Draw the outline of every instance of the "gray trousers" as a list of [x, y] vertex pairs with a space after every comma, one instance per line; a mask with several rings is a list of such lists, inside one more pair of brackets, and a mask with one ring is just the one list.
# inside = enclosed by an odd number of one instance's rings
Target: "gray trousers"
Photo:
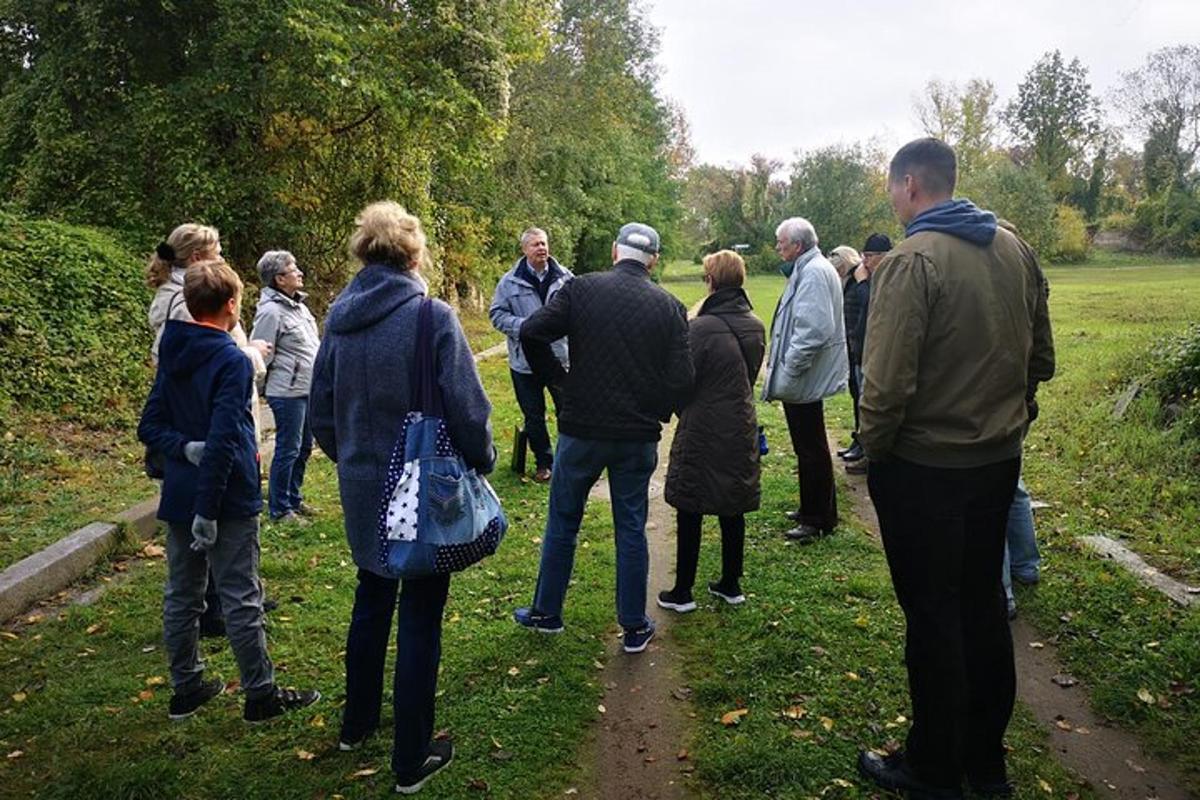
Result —
[[240, 671], [241, 687], [248, 697], [258, 697], [269, 693], [274, 687], [273, 665], [267, 653], [261, 585], [258, 574], [260, 554], [258, 518], [219, 520], [216, 545], [206, 553], [191, 551], [191, 524], [169, 523], [167, 538], [168, 574], [164, 592], [163, 622], [165, 646], [168, 654], [173, 690], [180, 695], [199, 689], [205, 667], [199, 652], [199, 619], [205, 608], [205, 596], [210, 565], [225, 620], [226, 632]]

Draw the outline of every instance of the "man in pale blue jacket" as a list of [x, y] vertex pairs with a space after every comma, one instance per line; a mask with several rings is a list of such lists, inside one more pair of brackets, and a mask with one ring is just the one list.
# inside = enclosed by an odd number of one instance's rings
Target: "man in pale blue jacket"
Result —
[[[549, 390], [556, 409], [559, 405], [555, 390], [533, 373], [520, 343], [519, 331], [526, 318], [546, 304], [573, 275], [550, 255], [547, 234], [539, 228], [530, 228], [521, 235], [522, 256], [511, 269], [499, 279], [489, 311], [490, 318], [495, 328], [506, 335], [510, 370], [516, 398], [523, 414], [525, 432], [536, 461], [535, 481], [546, 483], [550, 480], [553, 461], [553, 450], [546, 424], [545, 392]], [[568, 348], [565, 336], [551, 345], [553, 353], [564, 368], [568, 368]]]
[[781, 400], [798, 463], [800, 508], [787, 516], [798, 525], [785, 533], [788, 538], [805, 544], [832, 532], [838, 522], [832, 463], [823, 418], [823, 400], [846, 389], [848, 381], [848, 364], [841, 283], [836, 270], [818, 249], [818, 237], [810, 222], [797, 216], [783, 221], [776, 230], [777, 251], [785, 263], [780, 267], [787, 280], [772, 322], [763, 400]]

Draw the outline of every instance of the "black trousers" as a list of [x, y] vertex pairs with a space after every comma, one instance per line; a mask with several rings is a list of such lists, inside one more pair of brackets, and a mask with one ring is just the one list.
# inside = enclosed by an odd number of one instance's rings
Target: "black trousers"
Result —
[[551, 467], [553, 462], [553, 451], [546, 423], [546, 412], [545, 393], [548, 389], [557, 410], [558, 402], [557, 391], [551, 388], [535, 375], [510, 370], [516, 398], [523, 415], [524, 429], [527, 434], [530, 448], [534, 455], [537, 468]]
[[[703, 516], [698, 513], [677, 510], [677, 547], [675, 591], [690, 591], [695, 583], [700, 547]], [[744, 551], [745, 527], [745, 516], [740, 514], [732, 516], [720, 516], [722, 568], [721, 583], [728, 584], [737, 581], [742, 575]]]
[[800, 523], [815, 526], [826, 532], [836, 527], [838, 519], [832, 462], [823, 417], [823, 402], [801, 404], [782, 403], [793, 448], [797, 458], [800, 495]]
[[868, 488], [879, 518], [883, 541], [896, 595], [907, 622], [905, 655], [913, 713], [906, 748], [907, 760], [918, 776], [936, 786], [959, 788], [964, 774], [978, 781], [1001, 780], [1005, 775], [1003, 737], [1014, 707], [1015, 675], [1013, 648], [1001, 578], [1007, 519], [1020, 468], [1019, 458], [968, 469], [932, 468], [894, 458], [869, 465]]
[[854, 428], [851, 435], [853, 440], [857, 442], [860, 423], [860, 411], [859, 406], [861, 390], [862, 388], [859, 383], [858, 374], [861, 367], [856, 365], [855, 360], [852, 355], [849, 359], [848, 386], [848, 390], [852, 400], [854, 423]]

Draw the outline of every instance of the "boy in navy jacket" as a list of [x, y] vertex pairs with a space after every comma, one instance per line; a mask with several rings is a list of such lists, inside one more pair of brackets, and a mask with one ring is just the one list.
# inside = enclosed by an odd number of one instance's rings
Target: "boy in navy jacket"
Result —
[[221, 680], [205, 681], [197, 642], [210, 563], [245, 695], [244, 720], [258, 723], [317, 701], [318, 691], [298, 692], [277, 687], [266, 647], [259, 568], [259, 516], [262, 506], [258, 452], [251, 408], [253, 368], [228, 333], [238, 321], [242, 284], [235, 272], [220, 259], [191, 265], [185, 276], [183, 298], [195, 322], [167, 321], [160, 344], [158, 370], [138, 428], [138, 439], [164, 457], [165, 469], [158, 515], [167, 525], [168, 576], [165, 589], [163, 622], [173, 690], [168, 716], [174, 720], [186, 718], [223, 690]]

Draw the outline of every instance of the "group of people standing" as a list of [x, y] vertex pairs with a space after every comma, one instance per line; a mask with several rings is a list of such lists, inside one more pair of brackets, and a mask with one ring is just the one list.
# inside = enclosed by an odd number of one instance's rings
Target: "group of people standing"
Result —
[[[531, 603], [513, 611], [516, 624], [540, 633], [560, 633], [580, 525], [591, 488], [607, 472], [616, 542], [616, 609], [626, 653], [644, 652], [656, 633], [647, 609], [649, 488], [664, 424], [677, 415], [664, 496], [677, 512], [676, 582], [656, 597], [660, 608], [691, 612], [703, 516], [719, 518], [723, 571], [707, 590], [729, 604], [741, 603], [745, 516], [760, 506], [760, 458], [754, 387], [765, 364], [761, 399], [781, 402], [798, 463], [800, 501], [788, 539], [815, 542], [837, 527], [837, 503], [822, 401], [851, 385], [856, 407], [856, 437], [842, 457], [866, 467], [896, 593], [905, 614], [913, 725], [903, 752], [863, 751], [858, 768], [880, 786], [930, 797], [960, 798], [964, 779], [983, 794], [1009, 794], [1002, 739], [1013, 705], [1012, 649], [1002, 590], [1005, 527], [1017, 487], [1022, 435], [1036, 411], [1036, 385], [1054, 375], [1045, 281], [1031, 249], [990, 214], [953, 197], [955, 153], [939, 140], [922, 139], [901, 148], [890, 163], [888, 190], [907, 237], [897, 246], [874, 234], [859, 253], [843, 247], [824, 257], [813, 225], [799, 217], [782, 221], [775, 234], [786, 282], [768, 335], [744, 292], [745, 264], [731, 250], [711, 254], [702, 262], [708, 293], [691, 321], [681, 303], [650, 279], [662, 250], [658, 233], [646, 224], [626, 223], [613, 240], [611, 269], [575, 276], [551, 257], [546, 231], [532, 227], [521, 235], [522, 256], [497, 286], [489, 317], [507, 339], [511, 378], [536, 462], [533, 479], [550, 485], [539, 572]], [[241, 281], [210, 249], [199, 256], [169, 240], [159, 255], [179, 270], [192, 326], [176, 317], [163, 326], [159, 368], [138, 435], [167, 459], [160, 517], [170, 524], [164, 626], [172, 669], [172, 717], [189, 715], [214, 696], [195, 647], [208, 567], [212, 569], [247, 697], [246, 719], [264, 719], [315, 701], [319, 695], [276, 688], [262, 634], [262, 588], [257, 576], [259, 491], [252, 407], [258, 361], [280, 364], [279, 378], [266, 384], [278, 424], [300, 431], [295, 458], [302, 461], [308, 429], [337, 468], [346, 533], [359, 575], [346, 645], [346, 697], [338, 747], [353, 751], [379, 728], [389, 630], [397, 615], [392, 767], [400, 793], [413, 793], [453, 759], [453, 744], [432, 737], [443, 616], [451, 575], [398, 580], [381, 567], [376, 523], [393, 445], [411, 405], [412, 348], [396, 345], [415, 340], [429, 257], [421, 222], [393, 202], [364, 208], [349, 246], [362, 267], [330, 307], [322, 340], [302, 301], [302, 274], [285, 252], [273, 251], [259, 261], [265, 288], [253, 334], [240, 350], [236, 334]], [[451, 306], [433, 301], [432, 341], [448, 436], [468, 467], [487, 474], [495, 465], [489, 403], [461, 326]], [[305, 513], [294, 460], [289, 474], [271, 475], [271, 516]], [[545, 419], [548, 392], [557, 412], [558, 441], [552, 446]], [[299, 338], [288, 360], [278, 356], [288, 334]]]

